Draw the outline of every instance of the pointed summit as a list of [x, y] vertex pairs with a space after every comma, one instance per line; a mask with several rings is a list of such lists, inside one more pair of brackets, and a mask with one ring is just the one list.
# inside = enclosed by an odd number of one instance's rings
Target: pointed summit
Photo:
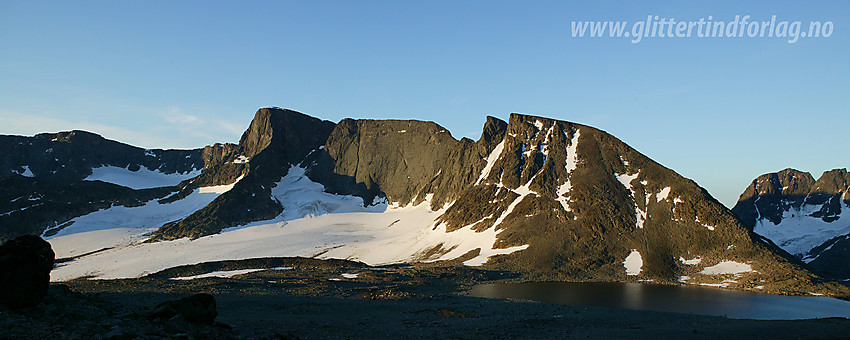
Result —
[[318, 119], [293, 110], [277, 108], [261, 108], [256, 113], [251, 123], [240, 139], [239, 145], [242, 151], [242, 155], [250, 159], [267, 148], [274, 148], [275, 152], [282, 152], [285, 159], [290, 162], [294, 162], [297, 158], [302, 157], [318, 145], [322, 145], [336, 124]]

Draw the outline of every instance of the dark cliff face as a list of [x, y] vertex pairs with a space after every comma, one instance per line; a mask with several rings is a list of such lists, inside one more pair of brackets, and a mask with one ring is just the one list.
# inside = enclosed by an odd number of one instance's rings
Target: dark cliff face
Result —
[[276, 108], [263, 108], [257, 112], [248, 129], [243, 135], [239, 144], [243, 155], [250, 159], [262, 152], [274, 152], [275, 156], [290, 164], [302, 161], [306, 155], [324, 143], [335, 124], [331, 122], [318, 119], [292, 110]]
[[[486, 142], [477, 143], [467, 139], [455, 140], [447, 130], [432, 122], [384, 120], [359, 120], [345, 119], [339, 123], [329, 136], [324, 148], [311, 159], [309, 171], [310, 178], [325, 185], [327, 191], [343, 194], [352, 194], [363, 197], [365, 202], [372, 202], [375, 196], [385, 197], [390, 201], [403, 205], [422, 202], [428, 194], [433, 194], [432, 207], [436, 208], [457, 198], [457, 193], [471, 185], [483, 165], [481, 159], [486, 153]], [[490, 133], [498, 133], [497, 127]]]
[[144, 149], [109, 140], [93, 133], [82, 131], [72, 131], [52, 134], [40, 134], [32, 137], [0, 135], [0, 150], [4, 150], [4, 155], [0, 156], [0, 176], [23, 174], [27, 176], [60, 178], [67, 180], [81, 180], [92, 173], [91, 169], [103, 166], [113, 166], [136, 171], [142, 167], [170, 174], [178, 172], [183, 173], [201, 169], [204, 165], [202, 150], [176, 150]]
[[838, 220], [843, 206], [844, 209], [850, 208], [850, 173], [845, 169], [835, 169], [826, 172], [816, 181], [811, 191], [805, 201], [805, 204], [812, 205], [821, 205], [821, 209], [811, 215], [814, 217], [818, 217], [827, 222]]

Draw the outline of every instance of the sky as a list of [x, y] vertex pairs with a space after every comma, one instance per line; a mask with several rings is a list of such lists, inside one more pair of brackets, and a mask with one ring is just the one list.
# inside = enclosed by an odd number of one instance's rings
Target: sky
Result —
[[[729, 208], [757, 175], [792, 167], [819, 176], [823, 171], [850, 166], [847, 149], [850, 120], [850, 61], [850, 1], [741, 2], [515, 1], [364, 1], [56, 1], [0, 2], [0, 134], [26, 135], [81, 129], [144, 148], [196, 148], [217, 142], [237, 142], [258, 108], [266, 106], [285, 107], [334, 122], [347, 118], [430, 120], [444, 126], [456, 137], [479, 138], [486, 115], [505, 119], [515, 112], [586, 124], [607, 131], [659, 163], [698, 183]], [[811, 21], [830, 22], [829, 37], [801, 37], [791, 44], [788, 37], [646, 37], [641, 39], [573, 37], [573, 22], [625, 20], [627, 33], [648, 16], [687, 22], [701, 20], [732, 22], [736, 15], [756, 21], [800, 21], [805, 32]]]

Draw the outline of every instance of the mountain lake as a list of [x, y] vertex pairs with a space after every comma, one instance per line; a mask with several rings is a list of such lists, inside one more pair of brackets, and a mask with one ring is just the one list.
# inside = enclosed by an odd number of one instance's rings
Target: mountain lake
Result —
[[470, 296], [503, 299], [517, 299], [576, 306], [596, 306], [637, 310], [663, 311], [689, 314], [723, 316], [736, 319], [787, 320], [837, 317], [850, 318], [850, 302], [834, 298], [818, 296], [787, 296], [704, 287], [632, 283], [578, 282], [532, 282], [530, 283], [505, 283], [483, 284], [474, 286], [466, 293]]

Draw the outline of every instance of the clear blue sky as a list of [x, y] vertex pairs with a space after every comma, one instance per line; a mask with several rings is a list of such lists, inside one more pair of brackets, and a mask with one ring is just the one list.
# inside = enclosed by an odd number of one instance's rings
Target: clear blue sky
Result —
[[[376, 1], [133, 1], [4, 1], [0, 3], [0, 133], [28, 135], [74, 129], [89, 130], [117, 140], [149, 148], [193, 148], [216, 142], [236, 142], [260, 106], [282, 106], [335, 122], [345, 117], [434, 120], [457, 136], [478, 139], [486, 114], [506, 119], [512, 111], [588, 124], [606, 130], [660, 163], [699, 183], [729, 207], [757, 175], [792, 167], [819, 175], [825, 170], [850, 166], [847, 149], [850, 130], [850, 3], [845, 1], [794, 2], [673, 2], [665, 3], [616, 1], [612, 2]], [[688, 21], [711, 17], [729, 22], [737, 15], [750, 15], [757, 20], [801, 20], [805, 31], [810, 20], [833, 21], [835, 30], [829, 38], [802, 38], [792, 45], [780, 38], [655, 38], [633, 44], [624, 38], [572, 38], [570, 21], [643, 21], [649, 15]]]

